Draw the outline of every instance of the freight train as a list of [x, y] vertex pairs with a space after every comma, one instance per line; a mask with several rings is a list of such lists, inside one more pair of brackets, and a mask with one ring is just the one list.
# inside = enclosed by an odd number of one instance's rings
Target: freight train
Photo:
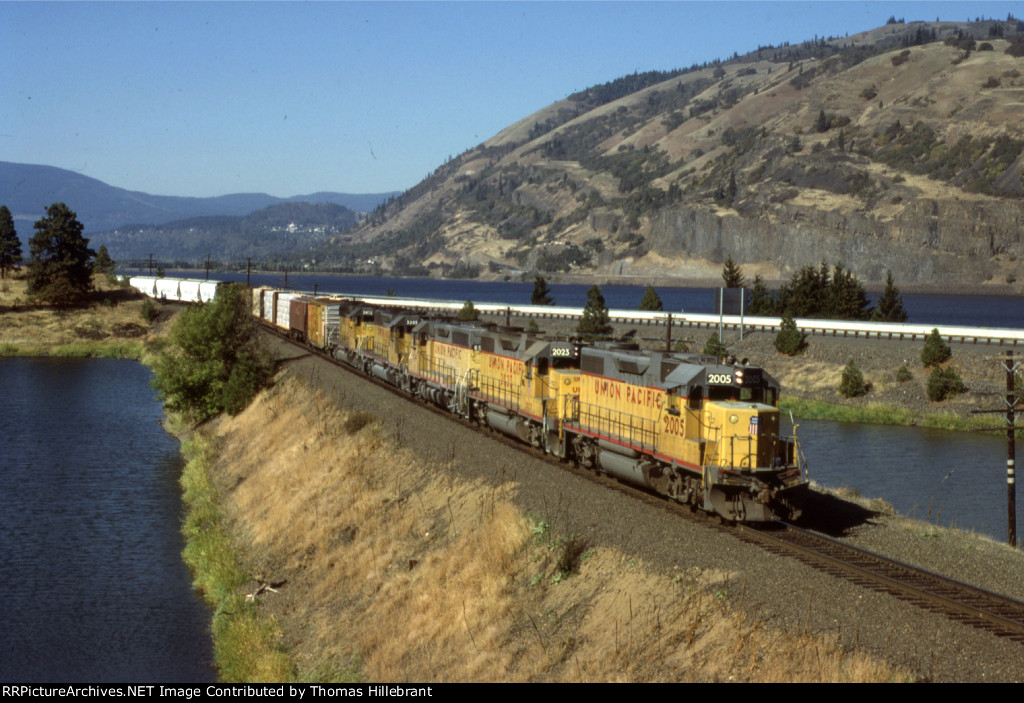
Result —
[[636, 345], [608, 343], [585, 344], [573, 339], [552, 339], [516, 328], [426, 316], [421, 312], [365, 304], [358, 299], [314, 296], [268, 288], [251, 289], [252, 314], [281, 333], [478, 425], [506, 434], [554, 456], [656, 492], [688, 506], [713, 513], [728, 521], [755, 523], [798, 518], [807, 488], [806, 467], [797, 437], [780, 434], [779, 384], [759, 366], [699, 354], [641, 351]]

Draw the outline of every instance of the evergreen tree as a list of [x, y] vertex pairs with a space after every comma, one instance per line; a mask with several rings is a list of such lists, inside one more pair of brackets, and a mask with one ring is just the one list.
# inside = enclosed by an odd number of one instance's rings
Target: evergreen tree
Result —
[[648, 285], [639, 306], [639, 310], [644, 311], [663, 311], [663, 304], [658, 294], [654, 288]]
[[457, 315], [457, 319], [461, 321], [475, 321], [479, 319], [479, 314], [471, 300], [467, 300]]
[[767, 288], [761, 275], [757, 274], [754, 279], [748, 309], [750, 315], [771, 315], [775, 314], [776, 303], [774, 295]]
[[806, 349], [807, 344], [803, 334], [799, 330], [792, 315], [784, 314], [782, 318], [780, 329], [774, 342], [775, 349], [780, 353], [789, 356], [796, 356]]
[[612, 332], [612, 327], [610, 323], [608, 309], [599, 286], [595, 284], [587, 293], [587, 300], [577, 327], [577, 333], [585, 339], [592, 341], [598, 339], [608, 338]]
[[48, 208], [47, 216], [34, 224], [35, 234], [30, 241], [30, 260], [28, 266], [28, 293], [41, 301], [61, 305], [70, 304], [79, 300], [92, 289], [92, 260], [96, 253], [88, 247], [88, 240], [82, 236], [83, 226], [77, 219], [77, 215], [63, 203], [55, 203]]
[[828, 293], [829, 270], [824, 261], [819, 269], [809, 264], [803, 267], [791, 277], [790, 281], [784, 284], [779, 294], [779, 308], [783, 313], [793, 317], [819, 317], [823, 315], [823, 309]]
[[554, 305], [555, 301], [553, 297], [546, 281], [539, 273], [535, 278], [533, 290], [531, 296], [531, 305]]
[[939, 365], [949, 360], [952, 355], [950, 347], [943, 340], [937, 328], [934, 328], [926, 339], [920, 358], [925, 368]]
[[731, 171], [728, 186], [726, 192], [726, 200], [731, 207], [735, 201], [738, 194], [738, 188], [734, 171]]
[[12, 215], [7, 206], [0, 206], [0, 278], [5, 278], [7, 271], [12, 270], [22, 262], [22, 246], [16, 231]]
[[895, 322], [905, 322], [908, 318], [907, 312], [903, 305], [901, 291], [895, 286], [891, 269], [887, 273], [887, 281], [886, 286], [874, 312], [873, 319], [878, 321]]
[[830, 127], [831, 122], [822, 109], [820, 112], [815, 124], [815, 131], [819, 133], [827, 132]]
[[114, 260], [110, 257], [105, 245], [101, 245], [97, 251], [95, 260], [93, 264], [93, 269], [95, 273], [101, 273], [109, 275], [113, 275], [116, 267]]
[[850, 271], [845, 270], [841, 264], [836, 264], [833, 268], [829, 287], [828, 306], [827, 313], [829, 318], [847, 320], [866, 320], [870, 318], [873, 311], [868, 300], [863, 285]]
[[739, 265], [736, 264], [730, 255], [726, 260], [723, 266], [722, 276], [725, 288], [742, 288], [746, 286], [746, 280]]
[[717, 331], [710, 335], [703, 348], [701, 353], [713, 356], [718, 359], [724, 358], [728, 353], [727, 347], [719, 340]]
[[956, 369], [951, 366], [945, 368], [937, 367], [933, 369], [927, 381], [926, 390], [929, 400], [939, 402], [959, 394], [964, 393], [967, 389]]
[[848, 398], [861, 396], [866, 394], [867, 390], [862, 372], [851, 358], [843, 371], [839, 388], [839, 392], [845, 397]]

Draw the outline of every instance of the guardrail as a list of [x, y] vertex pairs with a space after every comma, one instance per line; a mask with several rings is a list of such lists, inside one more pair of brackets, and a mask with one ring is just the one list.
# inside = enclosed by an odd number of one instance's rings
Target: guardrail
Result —
[[[909, 340], [923, 340], [935, 328], [947, 342], [1010, 345], [1024, 344], [1024, 330], [941, 325], [808, 319], [800, 318], [795, 321], [798, 329], [808, 335]], [[728, 330], [775, 332], [781, 327], [781, 317], [747, 316], [724, 316], [678, 312], [664, 312], [609, 310], [609, 318], [613, 323], [663, 326], [668, 324], [670, 317], [672, 326], [695, 328], [717, 329], [719, 325]], [[582, 308], [529, 305], [509, 305], [497, 303], [474, 302], [474, 308], [481, 313], [545, 319], [577, 320], [582, 314]], [[374, 305], [406, 307], [456, 315], [465, 302], [344, 295]]]
[[[1024, 330], [1004, 328], [979, 328], [963, 326], [807, 319], [795, 320], [798, 329], [808, 335], [854, 337], [906, 340], [923, 340], [935, 328], [948, 343], [994, 344], [1015, 346], [1024, 343]], [[757, 316], [724, 316], [678, 312], [665, 312], [609, 310], [609, 320], [620, 324], [664, 326], [670, 323], [675, 327], [715, 329], [720, 325], [727, 330], [774, 332], [781, 326], [781, 318]], [[371, 305], [408, 308], [455, 316], [462, 308], [465, 302], [439, 300], [364, 296], [356, 294], [316, 294], [312, 292], [288, 291], [310, 296], [358, 300]], [[481, 313], [527, 318], [573, 320], [582, 316], [582, 308], [558, 306], [516, 305], [482, 302], [473, 305]], [[157, 279], [150, 277], [138, 277], [131, 280], [142, 285], [142, 292], [152, 296]], [[157, 287], [165, 291], [173, 279], [162, 279]], [[204, 281], [205, 286], [215, 286], [219, 281]]]

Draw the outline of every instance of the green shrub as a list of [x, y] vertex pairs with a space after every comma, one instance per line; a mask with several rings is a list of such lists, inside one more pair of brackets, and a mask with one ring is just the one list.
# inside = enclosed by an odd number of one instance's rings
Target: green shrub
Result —
[[953, 367], [937, 367], [931, 373], [927, 382], [927, 394], [930, 401], [939, 402], [965, 392], [967, 390], [958, 372]]
[[895, 375], [895, 381], [902, 383], [907, 382], [913, 379], [913, 374], [904, 363], [897, 371]]
[[461, 321], [474, 321], [479, 319], [479, 315], [471, 300], [467, 300], [462, 308], [457, 315], [457, 319]]
[[777, 335], [774, 344], [775, 349], [781, 354], [789, 356], [794, 356], [801, 353], [806, 349], [807, 345], [804, 335], [799, 330], [796, 325], [795, 320], [791, 315], [783, 315], [780, 330]]
[[169, 343], [159, 354], [154, 364], [154, 377], [152, 383], [169, 410], [182, 413], [190, 420], [198, 423], [209, 419], [224, 411], [236, 413], [245, 408], [258, 390], [268, 382], [273, 372], [273, 364], [262, 346], [255, 320], [250, 313], [246, 286], [231, 284], [218, 287], [214, 301], [206, 305], [187, 309], [177, 319], [169, 336]]
[[159, 311], [156, 305], [152, 299], [147, 297], [143, 302], [140, 311], [140, 315], [143, 320], [147, 322], [153, 322], [159, 314]]
[[949, 360], [952, 355], [950, 347], [944, 342], [936, 327], [932, 331], [926, 339], [921, 354], [921, 361], [925, 368], [937, 366]]
[[867, 390], [862, 372], [852, 359], [851, 359], [843, 370], [839, 391], [846, 398], [858, 397], [866, 394]]

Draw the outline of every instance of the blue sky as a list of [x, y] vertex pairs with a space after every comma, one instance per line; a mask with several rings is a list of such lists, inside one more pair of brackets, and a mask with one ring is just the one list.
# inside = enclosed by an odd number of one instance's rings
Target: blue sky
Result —
[[272, 2], [184, 3], [0, 2], [0, 160], [61, 166], [121, 187], [160, 195], [211, 196], [239, 192], [264, 192], [283, 197], [322, 190], [362, 193], [409, 189], [449, 157], [477, 145], [510, 124], [575, 91], [637, 71], [672, 69], [752, 50], [760, 44], [794, 43], [819, 36], [852, 34], [884, 24], [889, 15], [913, 20], [1024, 17], [1021, 2]]

